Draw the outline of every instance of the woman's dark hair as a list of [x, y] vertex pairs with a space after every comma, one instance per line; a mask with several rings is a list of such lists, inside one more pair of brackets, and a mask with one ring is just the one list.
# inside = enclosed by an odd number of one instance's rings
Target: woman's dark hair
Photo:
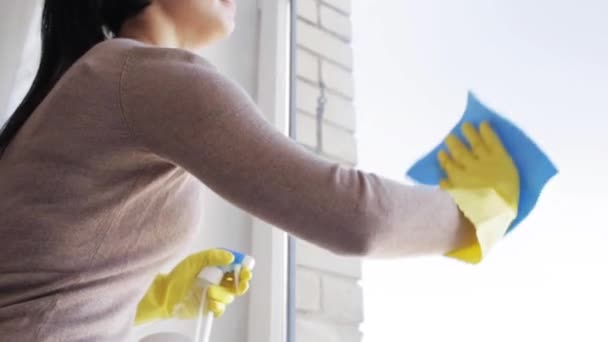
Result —
[[0, 158], [8, 145], [26, 121], [66, 71], [81, 57], [90, 49], [97, 44], [118, 33], [123, 23], [128, 19], [136, 15], [150, 4], [152, 0], [45, 0], [42, 15], [41, 32], [42, 46], [40, 65], [31, 87], [23, 100], [3, 127], [0, 133]]

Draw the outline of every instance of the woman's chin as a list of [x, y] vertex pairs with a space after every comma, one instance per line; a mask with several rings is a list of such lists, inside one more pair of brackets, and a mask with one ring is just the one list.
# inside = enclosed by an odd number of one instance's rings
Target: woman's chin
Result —
[[232, 19], [227, 19], [222, 21], [221, 27], [218, 31], [218, 39], [226, 39], [230, 37], [234, 31], [236, 26], [235, 21]]
[[236, 24], [234, 20], [232, 20], [226, 24], [226, 38], [227, 38], [232, 35], [236, 27]]
[[201, 49], [209, 46], [215, 43], [229, 38], [232, 34], [235, 28], [234, 24], [228, 25], [222, 27], [222, 28], [215, 31], [215, 34], [212, 35], [206, 34], [204, 39], [202, 39], [199, 45]]

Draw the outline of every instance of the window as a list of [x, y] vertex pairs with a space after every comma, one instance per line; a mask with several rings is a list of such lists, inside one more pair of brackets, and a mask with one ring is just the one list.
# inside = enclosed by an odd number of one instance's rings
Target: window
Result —
[[603, 15], [608, 9], [604, 2], [521, 1], [446, 2], [442, 1], [373, 1], [357, 0], [355, 4], [356, 77], [358, 98], [361, 167], [404, 181], [404, 171], [439, 141], [460, 117], [464, 108], [467, 90], [471, 88], [489, 105], [508, 116], [523, 128], [546, 150], [562, 172], [548, 185], [532, 215], [497, 247], [480, 266], [470, 266], [440, 257], [364, 263], [364, 281], [366, 316], [364, 341], [543, 341], [556, 340], [601, 341], [608, 339], [605, 324], [608, 282], [603, 270], [608, 259], [605, 211], [608, 186], [603, 177], [608, 171], [604, 156], [608, 145], [602, 138], [608, 128], [606, 94], [608, 87], [608, 52], [605, 34], [608, 27]]

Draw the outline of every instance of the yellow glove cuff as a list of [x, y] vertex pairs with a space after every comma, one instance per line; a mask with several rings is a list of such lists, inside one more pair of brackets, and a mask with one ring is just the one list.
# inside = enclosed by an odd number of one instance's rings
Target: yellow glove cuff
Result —
[[446, 189], [446, 192], [450, 195], [464, 215], [473, 225], [476, 231], [476, 236], [477, 240], [475, 244], [457, 249], [446, 254], [446, 256], [458, 259], [467, 262], [475, 264], [479, 263], [483, 258], [487, 256], [492, 247], [503, 237], [510, 225], [517, 216], [517, 208], [510, 207], [506, 202], [494, 189], [488, 188], [481, 189]]
[[164, 294], [166, 294], [165, 275], [158, 275], [144, 296], [139, 302], [135, 319], [135, 325], [143, 324], [149, 322], [160, 319], [166, 319], [171, 317], [170, 313], [167, 311], [167, 307], [163, 304], [167, 301]]

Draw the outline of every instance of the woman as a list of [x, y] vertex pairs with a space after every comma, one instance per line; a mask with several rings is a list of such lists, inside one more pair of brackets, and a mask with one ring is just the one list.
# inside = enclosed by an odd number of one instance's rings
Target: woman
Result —
[[[119, 341], [125, 338], [136, 317], [144, 321], [174, 316], [199, 270], [205, 265], [230, 263], [232, 257], [220, 251], [203, 252], [181, 263], [171, 274], [153, 279], [158, 270], [192, 239], [200, 218], [202, 183], [232, 203], [298, 237], [344, 255], [387, 257], [445, 253], [478, 245], [474, 227], [459, 210], [448, 191], [409, 186], [320, 159], [283, 136], [269, 125], [246, 93], [195, 51], [230, 35], [234, 27], [235, 2], [227, 0], [46, 0], [43, 16], [41, 64], [33, 86], [0, 135], [0, 212], [0, 332], [4, 341]], [[468, 170], [445, 154], [440, 159], [451, 177], [445, 187], [484, 185], [499, 191], [500, 186], [519, 189], [514, 182]], [[472, 152], [458, 141], [450, 141], [452, 156], [481, 160], [491, 149], [482, 142], [495, 139], [488, 125], [479, 132], [469, 127]], [[210, 297], [215, 314], [223, 312], [223, 305], [246, 290], [247, 273], [243, 284], [232, 294], [225, 285]], [[491, 165], [515, 170], [507, 155], [494, 158]]]

